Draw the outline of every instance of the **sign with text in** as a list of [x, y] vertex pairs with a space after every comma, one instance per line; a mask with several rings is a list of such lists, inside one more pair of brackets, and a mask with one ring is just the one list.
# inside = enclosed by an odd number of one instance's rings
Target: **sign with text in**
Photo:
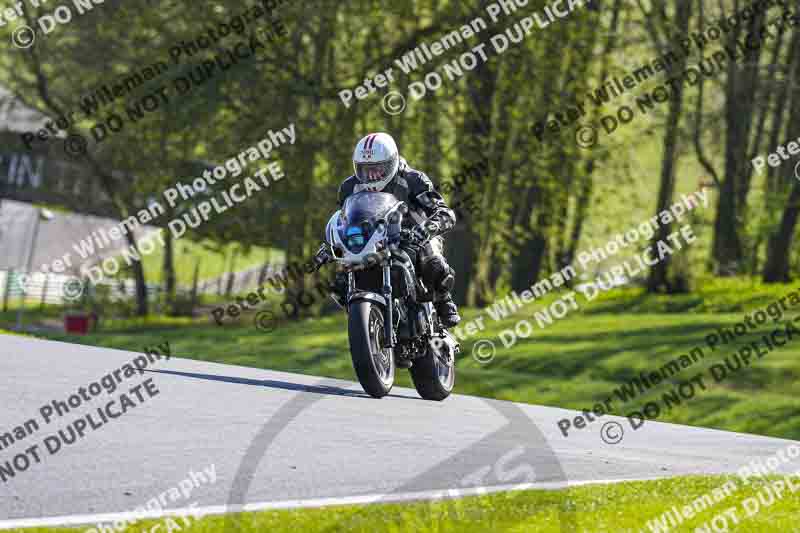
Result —
[[7, 198], [23, 202], [60, 206], [78, 213], [100, 216], [113, 216], [115, 212], [113, 205], [96, 177], [86, 165], [60, 157], [56, 150], [26, 150], [11, 133], [0, 133], [0, 199]]

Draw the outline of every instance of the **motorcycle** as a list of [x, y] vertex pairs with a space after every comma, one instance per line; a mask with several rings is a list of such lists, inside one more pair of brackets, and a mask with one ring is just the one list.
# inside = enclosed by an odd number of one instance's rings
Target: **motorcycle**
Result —
[[397, 368], [408, 368], [417, 392], [423, 399], [441, 401], [449, 396], [455, 384], [455, 356], [461, 350], [458, 342], [441, 324], [432, 302], [434, 294], [432, 288], [426, 287], [416, 272], [412, 259], [402, 245], [409, 244], [409, 231], [402, 228], [403, 217], [408, 213], [408, 206], [389, 193], [363, 191], [348, 197], [342, 208], [330, 218], [326, 228], [326, 243], [330, 254], [347, 276], [347, 288], [344, 300], [333, 299], [348, 313], [348, 331], [350, 351], [354, 370], [365, 392], [376, 398], [386, 396], [392, 388]]

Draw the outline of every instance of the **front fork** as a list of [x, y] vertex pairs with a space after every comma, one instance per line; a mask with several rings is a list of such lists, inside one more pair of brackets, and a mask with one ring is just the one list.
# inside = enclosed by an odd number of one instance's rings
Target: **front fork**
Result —
[[[394, 314], [394, 302], [392, 297], [391, 274], [391, 262], [387, 260], [382, 267], [383, 277], [383, 281], [382, 294], [386, 303], [384, 322], [384, 337], [387, 347], [393, 348], [396, 344], [396, 339], [393, 326], [394, 322], [393, 316]], [[348, 294], [355, 293], [355, 276], [353, 272], [348, 272]]]
[[396, 344], [396, 340], [394, 336], [394, 322], [393, 318], [394, 310], [394, 303], [392, 295], [391, 276], [391, 268], [390, 261], [387, 260], [383, 266], [383, 294], [386, 304], [385, 319], [384, 323], [385, 333], [385, 338], [387, 341], [389, 347], [393, 348]]

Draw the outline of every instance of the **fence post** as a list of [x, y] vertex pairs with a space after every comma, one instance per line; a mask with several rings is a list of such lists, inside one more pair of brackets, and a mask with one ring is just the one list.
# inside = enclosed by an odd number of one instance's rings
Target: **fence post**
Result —
[[226, 296], [230, 296], [233, 292], [236, 279], [235, 265], [239, 249], [235, 248], [232, 253], [230, 262], [229, 273], [226, 290]]
[[6, 277], [5, 282], [3, 304], [3, 312], [8, 312], [8, 303], [10, 292], [11, 280], [14, 274], [13, 269], [6, 271]]
[[194, 310], [197, 302], [198, 284], [199, 273], [200, 263], [200, 258], [198, 258], [194, 270], [192, 288], [191, 295], [190, 314], [194, 317]]
[[42, 295], [40, 305], [40, 310], [43, 310], [45, 306], [46, 298], [49, 287], [49, 282], [50, 272], [45, 273], [45, 277], [44, 284], [42, 290]]
[[152, 294], [152, 300], [154, 304], [155, 308], [155, 314], [161, 314], [161, 285], [156, 285], [152, 287], [152, 290], [147, 294]]

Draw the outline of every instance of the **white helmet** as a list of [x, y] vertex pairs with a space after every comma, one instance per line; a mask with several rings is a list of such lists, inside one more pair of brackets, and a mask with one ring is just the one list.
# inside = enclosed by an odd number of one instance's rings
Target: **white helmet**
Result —
[[399, 151], [393, 138], [385, 133], [374, 133], [366, 136], [359, 141], [354, 151], [353, 158], [354, 168], [356, 177], [366, 190], [381, 191], [395, 176], [399, 168]]

